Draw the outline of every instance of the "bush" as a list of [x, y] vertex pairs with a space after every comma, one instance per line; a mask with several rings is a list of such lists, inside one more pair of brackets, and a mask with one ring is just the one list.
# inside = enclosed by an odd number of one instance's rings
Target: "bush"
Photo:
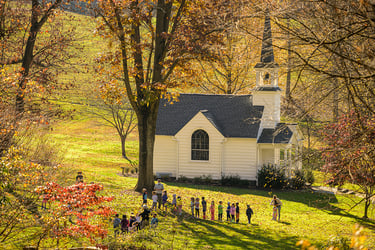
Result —
[[238, 184], [240, 180], [240, 179], [239, 175], [227, 175], [229, 176], [222, 175], [221, 180], [221, 185], [226, 186], [233, 186], [238, 185]]
[[304, 176], [304, 171], [298, 169], [293, 171], [293, 175], [291, 179], [289, 181], [289, 187], [293, 189], [301, 189], [305, 186], [306, 182], [305, 175]]
[[257, 176], [258, 180], [258, 186], [262, 188], [271, 188], [280, 189], [286, 186], [286, 180], [285, 173], [284, 169], [272, 164], [266, 164], [268, 165], [263, 165], [263, 167], [262, 168], [258, 170]]
[[315, 178], [312, 170], [308, 169], [309, 170], [305, 170], [305, 176], [304, 174], [306, 182], [311, 183], [309, 184], [313, 184], [315, 182]]
[[180, 177], [178, 179], [179, 182], [185, 183], [189, 181], [189, 180], [186, 176], [180, 175]]

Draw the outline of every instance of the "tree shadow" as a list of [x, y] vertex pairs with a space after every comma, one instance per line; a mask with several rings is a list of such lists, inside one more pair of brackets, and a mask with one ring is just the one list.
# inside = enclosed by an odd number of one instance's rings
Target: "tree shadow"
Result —
[[364, 219], [351, 213], [346, 210], [334, 205], [339, 202], [335, 194], [327, 193], [322, 193], [314, 192], [311, 190], [301, 190], [297, 191], [291, 190], [264, 190], [253, 188], [237, 188], [221, 186], [197, 185], [198, 184], [182, 183], [169, 182], [165, 184], [170, 186], [187, 188], [201, 190], [205, 190], [219, 192], [236, 195], [252, 195], [264, 197], [271, 199], [272, 195], [276, 193], [278, 197], [283, 201], [288, 201], [305, 204], [310, 207], [316, 208], [329, 214], [341, 216], [350, 218], [354, 220], [362, 225], [371, 229], [375, 229], [375, 222], [367, 219]]
[[[245, 229], [238, 228], [238, 224], [228, 224], [224, 222], [220, 222], [196, 219], [194, 224], [189, 224], [182, 221], [180, 225], [185, 229], [190, 231], [197, 237], [199, 237], [199, 245], [203, 246], [208, 245], [215, 249], [225, 249], [226, 246], [236, 246], [237, 249], [294, 249], [295, 245], [298, 240], [297, 236], [285, 236], [275, 235], [274, 232], [269, 232], [275, 236], [274, 238], [266, 237], [265, 230], [255, 225], [249, 225], [249, 227]], [[196, 231], [196, 227], [192, 225], [198, 225], [205, 228], [209, 233], [202, 237], [201, 233]], [[221, 230], [215, 227], [213, 227], [220, 224], [219, 228], [224, 230]]]

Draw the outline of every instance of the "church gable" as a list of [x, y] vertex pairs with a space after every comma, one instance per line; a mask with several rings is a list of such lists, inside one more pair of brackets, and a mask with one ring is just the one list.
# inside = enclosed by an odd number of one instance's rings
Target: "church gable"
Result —
[[252, 95], [242, 95], [238, 96], [232, 95], [216, 95], [194, 94], [180, 94], [179, 101], [169, 105], [168, 100], [162, 100], [159, 109], [156, 130], [156, 135], [176, 135], [196, 114], [202, 110], [207, 110], [203, 114], [211, 123], [224, 137], [253, 138], [257, 138], [264, 107], [260, 106], [254, 106], [252, 102]]
[[210, 119], [206, 116], [208, 112], [206, 110], [202, 110], [197, 113], [181, 130], [176, 133], [175, 138], [179, 139], [182, 137], [191, 137], [194, 131], [198, 130], [199, 129], [203, 130], [208, 133], [209, 136], [218, 138], [223, 139], [224, 137], [221, 132], [217, 125], [214, 123], [214, 119], [211, 117]]

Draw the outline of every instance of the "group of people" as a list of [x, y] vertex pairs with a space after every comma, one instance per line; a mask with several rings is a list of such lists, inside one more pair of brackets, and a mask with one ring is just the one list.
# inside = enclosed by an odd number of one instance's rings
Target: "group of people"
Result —
[[[129, 221], [124, 214], [121, 221], [117, 214], [113, 222], [115, 233], [116, 234], [120, 233], [120, 228], [122, 232], [130, 232], [142, 229], [148, 226], [150, 214], [153, 210], [153, 217], [151, 220], [151, 227], [156, 227], [159, 221], [157, 217], [156, 210], [162, 211], [162, 207], [165, 212], [167, 212], [169, 206], [172, 212], [178, 215], [182, 215], [182, 208], [183, 204], [181, 196], [174, 195], [173, 193], [171, 202], [168, 201], [168, 196], [160, 179], [158, 179], [151, 197], [152, 201], [151, 211], [148, 206], [148, 194], [146, 189], [143, 189], [142, 194], [142, 205], [143, 211], [135, 216], [132, 212]], [[226, 222], [239, 223], [240, 217], [240, 207], [238, 202], [234, 203], [228, 202], [225, 208], [221, 200], [216, 208], [214, 201], [211, 201], [211, 205], [207, 207], [207, 200], [203, 197], [199, 198], [195, 197], [191, 197], [190, 207], [191, 209], [191, 216], [194, 218], [199, 219], [201, 214], [203, 219], [207, 219], [209, 215], [211, 220], [215, 220], [215, 212], [217, 208], [217, 220], [221, 222], [223, 219], [224, 209], [226, 213]], [[273, 207], [272, 220], [276, 220], [280, 221], [280, 214], [282, 203], [276, 195], [274, 195], [270, 203]], [[247, 205], [246, 214], [248, 220], [248, 224], [251, 224], [251, 219], [254, 212], [248, 203]]]
[[148, 209], [147, 205], [143, 205], [143, 211], [137, 214], [131, 213], [129, 220], [128, 220], [126, 215], [123, 215], [121, 220], [118, 214], [116, 214], [114, 219], [113, 222], [113, 227], [115, 232], [115, 236], [119, 234], [121, 229], [121, 233], [134, 232], [140, 230], [149, 226], [149, 224], [151, 228], [156, 228], [158, 224], [159, 221], [156, 213], [152, 213], [151, 226], [150, 223], [150, 215], [151, 211]]

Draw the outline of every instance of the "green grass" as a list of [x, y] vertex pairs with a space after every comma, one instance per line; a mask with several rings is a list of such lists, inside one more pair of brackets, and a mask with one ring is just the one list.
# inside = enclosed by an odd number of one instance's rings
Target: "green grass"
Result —
[[[276, 193], [283, 202], [281, 223], [271, 221], [271, 208], [269, 204], [273, 193], [261, 190], [171, 183], [166, 183], [165, 188], [168, 192], [171, 200], [173, 194], [181, 195], [183, 202], [184, 215], [181, 219], [169, 213], [166, 217], [159, 215], [160, 222], [158, 230], [154, 233], [146, 231], [118, 238], [117, 243], [122, 242], [135, 242], [150, 249], [156, 249], [160, 245], [162, 249], [170, 249], [172, 245], [176, 249], [199, 249], [203, 248], [220, 249], [294, 249], [297, 241], [301, 239], [306, 239], [319, 246], [324, 245], [333, 236], [351, 237], [353, 225], [357, 223], [364, 225], [369, 236], [368, 245], [375, 248], [375, 222], [360, 220], [364, 210], [362, 205], [350, 209], [358, 199], [352, 196], [317, 194], [305, 191], [300, 192], [282, 191]], [[127, 164], [120, 154], [120, 143], [114, 130], [90, 119], [78, 120], [59, 123], [55, 126], [51, 136], [65, 147], [66, 152], [65, 157], [64, 168], [71, 170], [70, 176], [65, 176], [64, 181], [66, 185], [74, 183], [75, 171], [80, 170], [84, 172], [86, 182], [92, 181], [103, 184], [105, 188], [104, 194], [116, 197], [111, 206], [121, 215], [139, 211], [141, 203], [140, 194], [134, 192], [133, 188], [136, 183], [136, 178], [124, 177], [118, 174], [122, 171], [120, 167]], [[216, 206], [221, 199], [224, 203], [231, 202], [239, 202], [241, 210], [240, 224], [205, 220], [195, 220], [190, 218], [190, 197], [206, 197], [208, 202], [215, 201]], [[127, 150], [134, 160], [137, 155], [137, 138], [134, 133], [129, 139]], [[245, 213], [246, 204], [250, 204], [255, 212], [252, 225], [247, 225]], [[112, 233], [104, 242], [113, 242]], [[375, 213], [372, 206], [369, 216], [374, 217]], [[110, 222], [107, 227], [111, 230]]]
[[[351, 237], [353, 224], [360, 223], [366, 227], [366, 231], [369, 237], [367, 243], [370, 248], [375, 248], [375, 225], [373, 221], [364, 221], [360, 219], [363, 213], [363, 206], [352, 207], [357, 198], [352, 196], [319, 194], [308, 192], [276, 192], [283, 202], [281, 223], [271, 221], [271, 212], [270, 200], [273, 193], [263, 190], [191, 185], [186, 184], [166, 183], [165, 188], [168, 192], [171, 200], [172, 194], [180, 195], [183, 200], [184, 216], [179, 218], [169, 213], [165, 216], [159, 215], [160, 223], [156, 232], [146, 230], [135, 234], [119, 237], [116, 242], [123, 244], [143, 246], [150, 249], [295, 249], [297, 240], [305, 239], [321, 247], [333, 236]], [[139, 211], [141, 203], [141, 195], [132, 191], [137, 179], [119, 175], [121, 166], [128, 166], [127, 162], [121, 157], [120, 141], [114, 129], [103, 125], [91, 117], [86, 106], [82, 105], [88, 97], [84, 94], [93, 88], [93, 79], [92, 60], [105, 44], [93, 36], [93, 27], [92, 20], [85, 17], [79, 17], [79, 31], [86, 39], [82, 41], [83, 49], [82, 65], [87, 64], [87, 72], [76, 73], [72, 70], [61, 76], [61, 80], [65, 82], [76, 80], [76, 84], [79, 88], [64, 93], [65, 99], [60, 99], [57, 103], [62, 105], [65, 110], [76, 110], [72, 115], [73, 119], [54, 124], [51, 136], [60, 146], [65, 155], [63, 165], [64, 177], [59, 181], [66, 185], [74, 184], [75, 171], [82, 170], [86, 182], [94, 182], [103, 184], [105, 188], [103, 194], [116, 197], [110, 205], [121, 215]], [[241, 210], [240, 224], [205, 220], [195, 220], [190, 217], [190, 197], [202, 197], [206, 197], [209, 203], [213, 200], [217, 206], [220, 200], [224, 202], [239, 202]], [[137, 134], [133, 133], [128, 140], [127, 145], [128, 156], [132, 159], [137, 159], [138, 147]], [[246, 204], [250, 204], [254, 210], [253, 225], [246, 224], [245, 208]], [[102, 243], [114, 245], [113, 232]], [[370, 217], [375, 217], [373, 204], [370, 211]], [[88, 245], [86, 241], [82, 240], [78, 245]], [[322, 176], [317, 178], [317, 183], [321, 183]], [[107, 227], [112, 230], [110, 222]]]

